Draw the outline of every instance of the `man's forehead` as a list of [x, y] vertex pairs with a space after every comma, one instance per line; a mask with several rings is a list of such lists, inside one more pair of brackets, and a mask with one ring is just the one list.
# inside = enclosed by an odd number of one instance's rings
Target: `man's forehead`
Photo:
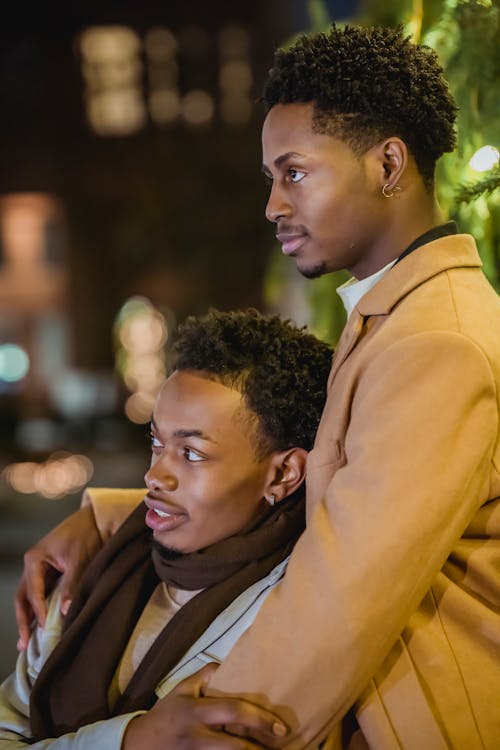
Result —
[[266, 117], [263, 126], [263, 137], [279, 132], [281, 138], [287, 134], [291, 135], [311, 132], [313, 124], [313, 115], [314, 107], [313, 103], [292, 103], [290, 104], [276, 104], [271, 108]]
[[269, 112], [263, 125], [262, 136], [263, 169], [265, 173], [274, 168], [278, 168], [290, 160], [304, 158], [321, 154], [332, 149], [336, 143], [343, 144], [340, 140], [329, 134], [318, 132], [313, 123], [314, 103], [294, 103], [292, 104], [277, 104]]
[[159, 395], [155, 408], [155, 420], [158, 421], [161, 415], [165, 414], [171, 424], [175, 421], [178, 425], [187, 425], [191, 428], [201, 429], [215, 420], [226, 418], [230, 420], [237, 409], [241, 406], [242, 398], [240, 392], [208, 377], [203, 372], [185, 371], [175, 371], [164, 383]]

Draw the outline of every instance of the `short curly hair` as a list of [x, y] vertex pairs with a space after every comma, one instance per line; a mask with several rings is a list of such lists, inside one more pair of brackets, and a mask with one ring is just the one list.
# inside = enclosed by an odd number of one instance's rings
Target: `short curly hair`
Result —
[[457, 110], [435, 52], [427, 46], [412, 43], [401, 28], [347, 26], [341, 29], [334, 24], [328, 32], [301, 35], [289, 49], [278, 49], [264, 85], [262, 99], [267, 111], [277, 104], [314, 102], [313, 126], [316, 131], [340, 138], [350, 145], [357, 154], [362, 153], [386, 137], [397, 135], [405, 142], [414, 157], [425, 184], [432, 186], [436, 161], [443, 153], [454, 150], [456, 142], [454, 126]]
[[190, 317], [178, 328], [174, 350], [173, 370], [201, 371], [211, 378], [242, 393], [245, 405], [256, 418], [256, 455], [263, 456], [270, 452], [295, 447], [312, 448], [326, 397], [326, 386], [331, 364], [332, 351], [330, 346], [295, 325], [276, 316], [267, 317], [252, 309], [242, 311], [224, 312], [211, 309], [207, 315], [200, 317]]

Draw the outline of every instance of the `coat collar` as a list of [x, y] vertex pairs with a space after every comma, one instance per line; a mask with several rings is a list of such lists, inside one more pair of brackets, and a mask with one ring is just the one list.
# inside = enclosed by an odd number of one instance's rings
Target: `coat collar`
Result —
[[476, 267], [480, 268], [482, 264], [473, 238], [469, 235], [450, 235], [435, 240], [417, 248], [394, 266], [358, 301], [347, 322], [335, 351], [328, 383], [329, 388], [340, 367], [352, 351], [363, 331], [366, 317], [389, 314], [395, 305], [418, 286], [442, 272], [454, 268]]
[[381, 315], [389, 313], [398, 302], [417, 287], [434, 276], [444, 271], [461, 267], [481, 267], [482, 265], [474, 240], [470, 235], [449, 235], [423, 245], [404, 258], [398, 263], [369, 291], [357, 302], [356, 309], [361, 316]]

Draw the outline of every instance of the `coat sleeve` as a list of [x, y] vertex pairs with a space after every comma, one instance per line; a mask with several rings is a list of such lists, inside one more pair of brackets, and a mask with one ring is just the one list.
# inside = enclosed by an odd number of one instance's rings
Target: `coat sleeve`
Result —
[[[341, 719], [375, 674], [476, 512], [489, 497], [493, 448], [498, 438], [498, 408], [495, 382], [488, 359], [474, 343], [460, 334], [445, 332], [420, 333], [397, 342], [375, 357], [357, 384], [344, 446], [346, 463], [335, 472], [325, 492], [308, 508], [309, 524], [293, 553], [284, 579], [269, 595], [252, 626], [237, 644], [211, 680], [212, 694], [233, 693], [277, 711], [293, 730], [286, 750], [313, 747]], [[328, 425], [322, 426], [322, 441], [329, 440]]]
[[146, 493], [146, 489], [87, 488], [83, 493], [81, 507], [91, 506], [94, 514], [96, 525], [103, 542], [110, 538], [118, 529], [123, 522], [142, 500]]
[[139, 712], [124, 715], [82, 727], [77, 732], [33, 743], [31, 734], [29, 710], [31, 688], [44, 663], [55, 646], [60, 636], [61, 628], [60, 603], [56, 593], [51, 599], [45, 628], [39, 628], [33, 633], [26, 652], [21, 652], [17, 660], [15, 671], [0, 685], [0, 750], [19, 750], [28, 746], [37, 750], [94, 750], [99, 747], [108, 750], [120, 750], [124, 733], [129, 723]]

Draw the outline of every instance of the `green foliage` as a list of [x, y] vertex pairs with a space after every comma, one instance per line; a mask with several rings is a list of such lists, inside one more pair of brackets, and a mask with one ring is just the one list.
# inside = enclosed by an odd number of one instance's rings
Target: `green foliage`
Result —
[[469, 165], [470, 159], [479, 148], [489, 145], [499, 148], [500, 99], [498, 89], [500, 77], [500, 8], [498, 0], [445, 0], [440, 20], [423, 36], [423, 41], [436, 49], [444, 66], [446, 76], [459, 107], [457, 124], [458, 148], [454, 153], [445, 155], [438, 166], [438, 186], [440, 202], [451, 217], [456, 220], [461, 230], [472, 234], [477, 241], [485, 272], [494, 286], [500, 291], [500, 210], [500, 174], [497, 166], [485, 172], [476, 172]]

